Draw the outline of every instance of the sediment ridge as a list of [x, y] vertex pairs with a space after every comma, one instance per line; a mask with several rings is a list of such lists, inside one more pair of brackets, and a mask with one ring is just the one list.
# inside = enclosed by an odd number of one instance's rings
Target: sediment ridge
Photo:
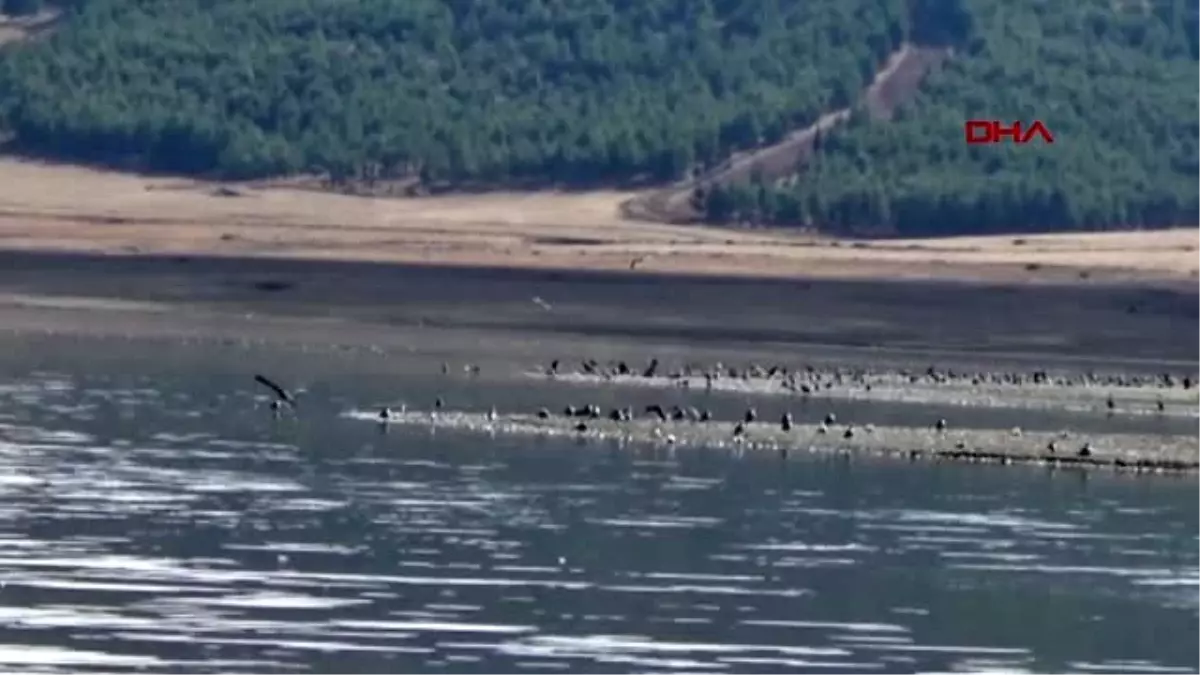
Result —
[[1163, 373], [1157, 376], [1099, 375], [1054, 375], [1041, 370], [1028, 373], [990, 372], [960, 372], [931, 368], [922, 372], [836, 368], [737, 367], [721, 365], [689, 365], [669, 371], [654, 364], [634, 369], [623, 363], [603, 365], [585, 361], [580, 372], [561, 372], [555, 367], [527, 372], [529, 378], [590, 385], [604, 385], [781, 395], [805, 399], [916, 403], [984, 408], [1006, 408], [1194, 418], [1200, 416], [1200, 395], [1195, 374]]
[[640, 419], [618, 420], [552, 414], [544, 410], [534, 414], [499, 414], [451, 411], [422, 412], [416, 411], [392, 412], [384, 421], [379, 412], [355, 411], [346, 414], [351, 418], [375, 422], [385, 429], [393, 425], [454, 429], [482, 433], [566, 437], [619, 443], [651, 443], [678, 447], [701, 446], [740, 452], [773, 452], [785, 457], [795, 454], [885, 455], [910, 460], [943, 460], [1005, 464], [1032, 463], [1055, 467], [1107, 468], [1125, 471], [1159, 473], [1196, 472], [1198, 465], [1196, 438], [1176, 435], [1108, 434], [1087, 436], [1071, 432], [1025, 432], [1021, 430], [945, 429], [863, 425], [813, 424], [798, 423], [785, 430], [782, 425], [771, 421], [749, 422]]

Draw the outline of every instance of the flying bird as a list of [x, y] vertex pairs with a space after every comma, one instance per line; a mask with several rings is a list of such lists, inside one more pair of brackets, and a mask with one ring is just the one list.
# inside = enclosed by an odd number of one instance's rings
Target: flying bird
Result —
[[544, 310], [549, 312], [553, 307], [546, 301], [539, 296], [533, 296], [532, 301]]
[[632, 270], [636, 269], [640, 264], [647, 260], [650, 256], [648, 254], [638, 256], [632, 259], [629, 264], [629, 269]]
[[288, 391], [280, 385], [261, 374], [256, 374], [254, 378], [256, 382], [260, 383], [271, 390], [278, 397], [270, 403], [272, 411], [277, 412], [281, 409], [284, 404], [294, 409], [296, 404], [294, 396]]

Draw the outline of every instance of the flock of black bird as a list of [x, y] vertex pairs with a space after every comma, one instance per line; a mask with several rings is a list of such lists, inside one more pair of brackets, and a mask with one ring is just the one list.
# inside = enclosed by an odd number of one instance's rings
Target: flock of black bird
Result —
[[[639, 418], [633, 407], [615, 408], [606, 413], [596, 404], [588, 404], [581, 406], [567, 405], [561, 415], [570, 418], [583, 418], [574, 427], [575, 431], [583, 432], [589, 429], [585, 419], [597, 420], [606, 419], [616, 422], [628, 422]], [[687, 406], [674, 405], [668, 409], [659, 404], [652, 404], [644, 407], [642, 414], [644, 418], [665, 422], [669, 421], [702, 423], [713, 422], [714, 418], [710, 410]], [[757, 409], [752, 406], [746, 409], [741, 419], [736, 422], [732, 429], [732, 437], [737, 438], [745, 435], [749, 425], [759, 421]], [[795, 422], [791, 412], [784, 412], [778, 422], [779, 428], [786, 432], [795, 429]], [[828, 413], [818, 428], [818, 433], [828, 433], [831, 425], [836, 424], [836, 416], [832, 413]], [[541, 419], [551, 419], [554, 415], [549, 409], [542, 407], [536, 415]], [[854, 434], [853, 426], [847, 426], [843, 432], [843, 437], [852, 438]], [[944, 430], [946, 426], [945, 420], [938, 420], [938, 428]]]
[[[703, 378], [710, 389], [718, 380], [778, 380], [783, 388], [799, 393], [808, 394], [838, 386], [859, 385], [870, 391], [871, 384], [887, 381], [912, 384], [969, 384], [973, 386], [996, 385], [1048, 385], [1064, 387], [1098, 387], [1117, 388], [1148, 387], [1192, 389], [1196, 384], [1195, 376], [1164, 373], [1157, 375], [1085, 372], [1081, 373], [1058, 374], [1043, 370], [1025, 372], [977, 371], [931, 366], [923, 370], [900, 369], [895, 371], [856, 367], [820, 368], [811, 364], [790, 368], [782, 364], [762, 365], [752, 363], [742, 367], [717, 362], [713, 364], [686, 363], [666, 371], [658, 359], [651, 359], [645, 367], [631, 367], [626, 361], [618, 360], [602, 363], [592, 358], [581, 362], [576, 372], [581, 375], [611, 379], [618, 377], [666, 378], [676, 381], [682, 387], [689, 387], [692, 379]], [[544, 373], [551, 377], [567, 373], [561, 361], [556, 359], [550, 362]]]
[[[608, 379], [616, 377], [668, 377], [687, 385], [689, 378], [704, 377], [708, 388], [721, 378], [752, 379], [779, 379], [785, 388], [801, 394], [808, 394], [834, 386], [859, 384], [869, 390], [872, 382], [889, 377], [901, 382], [935, 384], [953, 383], [1031, 385], [1182, 388], [1190, 391], [1195, 385], [1194, 377], [1166, 373], [1156, 376], [1084, 373], [1067, 375], [1054, 375], [1041, 370], [1028, 373], [960, 371], [930, 367], [923, 371], [877, 371], [865, 368], [842, 368], [822, 369], [809, 365], [792, 369], [778, 364], [766, 366], [752, 364], [741, 368], [717, 363], [712, 365], [686, 364], [665, 373], [659, 359], [652, 359], [643, 367], [632, 367], [625, 361], [618, 360], [603, 364], [593, 358], [580, 362], [578, 373]], [[639, 418], [675, 422], [710, 423], [715, 421], [711, 410], [688, 406], [651, 404], [638, 412], [632, 407], [620, 407], [605, 411], [599, 405], [587, 404], [582, 406], [568, 405], [560, 412], [563, 417], [579, 420], [573, 427], [576, 432], [589, 431], [588, 421], [605, 419], [615, 422], [629, 422]], [[270, 410], [277, 416], [286, 408], [294, 410], [297, 401], [291, 392], [259, 373], [254, 379], [275, 394]], [[757, 409], [749, 406], [732, 428], [731, 436], [736, 440], [744, 437], [751, 424], [760, 423]], [[797, 426], [793, 414], [785, 411], [777, 422], [779, 430], [790, 432]], [[828, 434], [838, 421], [834, 413], [828, 413], [817, 427], [817, 433]], [[561, 361], [556, 359], [543, 372], [552, 377], [564, 373]], [[385, 406], [377, 414], [383, 425], [394, 419], [396, 412]], [[1089, 442], [1075, 452], [1078, 457], [1090, 457], [1093, 450]], [[945, 432], [949, 426], [945, 419], [938, 419], [931, 427], [938, 432]], [[840, 432], [844, 439], [855, 437], [855, 427], [847, 424]], [[463, 370], [474, 377], [480, 374], [480, 366], [469, 363]], [[547, 407], [537, 411], [537, 418], [550, 419], [556, 416]], [[434, 402], [434, 414], [444, 409], [445, 401], [439, 396]], [[1052, 454], [1058, 452], [1057, 442], [1051, 441], [1045, 449]], [[486, 415], [491, 422], [499, 417], [493, 406]], [[1111, 412], [1116, 406], [1110, 394], [1105, 404]], [[449, 364], [442, 363], [442, 374], [450, 374]], [[1157, 409], [1164, 410], [1161, 397]], [[870, 432], [871, 424], [863, 428]]]

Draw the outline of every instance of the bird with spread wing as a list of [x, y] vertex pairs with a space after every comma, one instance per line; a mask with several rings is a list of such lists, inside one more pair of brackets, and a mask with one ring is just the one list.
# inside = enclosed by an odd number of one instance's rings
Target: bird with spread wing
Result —
[[261, 384], [268, 388], [274, 393], [276, 397], [271, 403], [271, 409], [277, 416], [285, 405], [294, 411], [296, 405], [296, 401], [293, 394], [274, 381], [261, 374], [256, 374], [254, 378], [256, 382]]

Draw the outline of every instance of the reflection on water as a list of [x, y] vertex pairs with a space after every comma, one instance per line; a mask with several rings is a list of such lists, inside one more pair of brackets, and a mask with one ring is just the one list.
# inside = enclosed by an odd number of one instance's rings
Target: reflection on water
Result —
[[394, 430], [388, 435], [337, 416], [374, 385], [360, 378], [326, 379], [303, 400], [301, 420], [273, 425], [243, 378], [195, 371], [155, 377], [167, 365], [147, 359], [141, 372], [29, 372], [10, 364], [0, 389], [0, 665], [7, 668], [297, 671], [777, 671], [1048, 670], [1183, 672], [1197, 669], [1197, 487], [1191, 478], [1139, 478], [1013, 468], [730, 456], [714, 451], [666, 451], [564, 442]]

